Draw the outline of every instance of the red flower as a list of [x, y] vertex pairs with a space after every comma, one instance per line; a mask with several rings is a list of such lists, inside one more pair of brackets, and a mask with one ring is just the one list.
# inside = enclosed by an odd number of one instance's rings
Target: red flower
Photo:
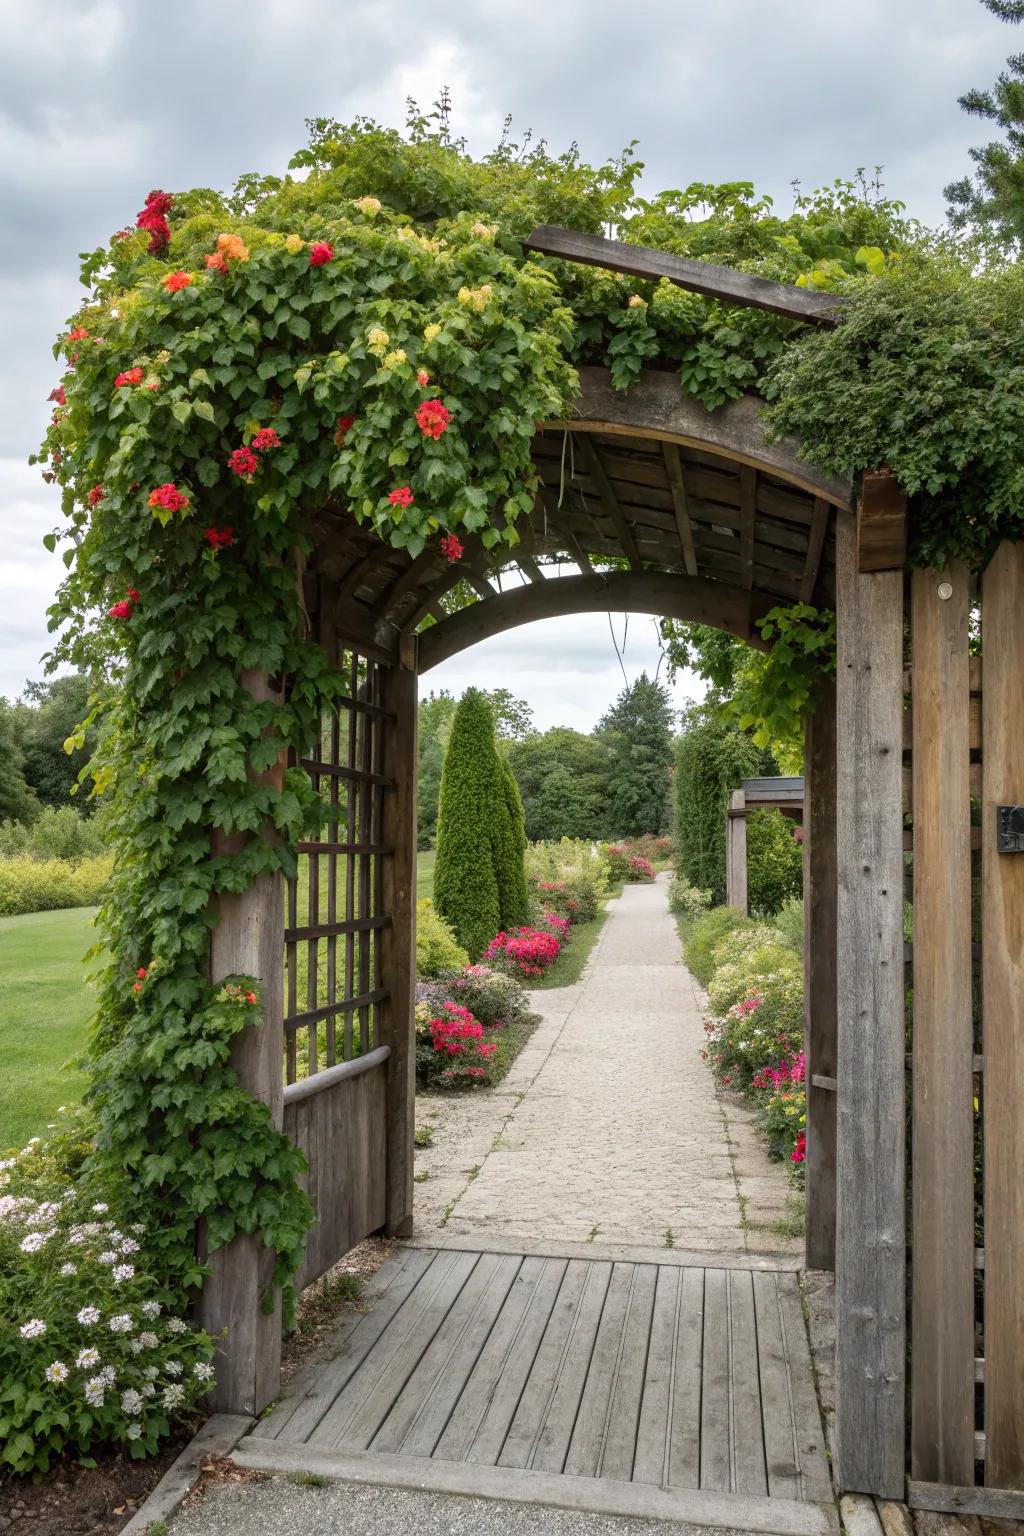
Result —
[[134, 606], [132, 602], [127, 599], [123, 599], [114, 604], [108, 611], [108, 616], [121, 620], [125, 620], [129, 619], [133, 616]]
[[228, 263], [223, 253], [219, 251], [205, 255], [205, 263], [208, 268], [226, 274], [228, 271]]
[[257, 995], [252, 991], [247, 991], [245, 994], [245, 1001], [251, 1005], [255, 1005], [257, 1001]]
[[439, 399], [423, 401], [417, 409], [415, 414], [416, 422], [424, 436], [428, 436], [437, 440], [447, 430], [451, 420], [451, 413]]
[[215, 550], [222, 547], [227, 547], [233, 544], [234, 540], [232, 527], [226, 526], [221, 528], [211, 527], [204, 530], [204, 537], [211, 548]]
[[263, 452], [280, 446], [280, 439], [275, 429], [271, 427], [265, 427], [258, 430], [251, 441], [251, 447], [258, 452]]
[[169, 292], [173, 293], [181, 290], [191, 285], [193, 281], [192, 275], [184, 271], [178, 271], [168, 274], [162, 279], [163, 285]]
[[338, 417], [336, 424], [333, 441], [337, 447], [343, 446], [345, 439], [355, 420], [355, 416], [350, 415]]
[[424, 388], [430, 383], [430, 374], [424, 369], [420, 369], [417, 373], [417, 381], [420, 386]]
[[130, 229], [120, 229], [111, 236], [111, 240], [119, 242], [129, 237], [132, 232]]
[[88, 492], [87, 499], [89, 507], [94, 507], [100, 503], [104, 498], [104, 492], [102, 486], [97, 484]]
[[142, 989], [141, 983], [137, 981], [133, 985], [133, 992], [137, 993], [141, 991]]
[[165, 510], [172, 513], [185, 510], [189, 505], [189, 499], [181, 493], [173, 482], [169, 482], [153, 490], [149, 495], [148, 504], [154, 510]]
[[132, 587], [127, 588], [127, 596], [134, 602], [138, 603], [140, 600], [140, 593]]
[[81, 326], [76, 326], [67, 334], [66, 341], [72, 342], [86, 339], [89, 334], [88, 330]]
[[54, 402], [62, 406], [66, 405], [66, 396], [63, 386], [58, 386], [49, 393], [48, 400]]
[[805, 1133], [801, 1131], [797, 1136], [794, 1149], [791, 1155], [791, 1161], [798, 1164], [805, 1162], [806, 1152], [806, 1137]]
[[454, 533], [450, 533], [440, 538], [440, 549], [451, 564], [460, 560], [464, 553], [464, 547]]
[[410, 487], [408, 485], [394, 489], [390, 492], [388, 496], [389, 503], [396, 506], [407, 507], [411, 506], [414, 501], [413, 494]]
[[249, 479], [257, 472], [259, 465], [258, 459], [249, 447], [243, 446], [233, 451], [227, 461], [229, 469], [237, 475], [245, 479]]
[[118, 388], [137, 385], [141, 383], [144, 376], [144, 370], [140, 367], [136, 367], [117, 374], [115, 381], [115, 387]]
[[147, 196], [144, 208], [137, 216], [136, 227], [150, 232], [148, 254], [159, 255], [165, 251], [169, 241], [170, 233], [166, 215], [173, 203], [172, 196], [161, 191], [153, 191]]
[[147, 976], [147, 970], [145, 967], [141, 967], [136, 971], [137, 979], [144, 980]]
[[314, 242], [310, 248], [310, 265], [315, 267], [324, 265], [332, 261], [334, 256], [333, 247], [327, 242]]

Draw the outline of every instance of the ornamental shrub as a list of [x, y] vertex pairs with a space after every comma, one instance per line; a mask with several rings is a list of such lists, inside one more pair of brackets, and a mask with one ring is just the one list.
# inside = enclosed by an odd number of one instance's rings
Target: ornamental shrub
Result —
[[672, 912], [689, 924], [706, 912], [711, 904], [711, 890], [700, 891], [691, 886], [677, 875], [673, 875], [669, 887], [669, 907]]
[[30, 824], [11, 821], [0, 822], [0, 859], [23, 855], [41, 859], [60, 859], [76, 862], [84, 858], [98, 858], [105, 853], [104, 837], [94, 819], [86, 819], [70, 806], [55, 807], [45, 806]]
[[720, 1015], [755, 992], [766, 976], [777, 976], [787, 979], [799, 979], [802, 975], [802, 965], [789, 949], [777, 943], [752, 945], [739, 959], [718, 965], [707, 989], [709, 1006], [715, 1014]]
[[561, 941], [551, 928], [533, 928], [524, 926], [513, 933], [499, 932], [487, 947], [486, 959], [497, 968], [506, 966], [522, 977], [531, 977], [541, 974], [552, 965], [560, 953]]
[[515, 975], [483, 964], [477, 964], [453, 971], [441, 973], [436, 981], [418, 989], [417, 1000], [432, 998], [436, 1001], [451, 1000], [465, 1006], [487, 1028], [509, 1026], [521, 1020], [528, 1011], [528, 1002], [524, 989]]
[[764, 973], [753, 978], [741, 999], [721, 1011], [716, 1007], [705, 1027], [708, 1034], [707, 1058], [721, 1081], [745, 1090], [750, 1087], [756, 1074], [773, 1065], [781, 1058], [794, 1055], [802, 1049], [803, 1027], [803, 980], [798, 974]]
[[716, 967], [715, 950], [718, 943], [725, 935], [735, 930], [753, 927], [752, 921], [733, 907], [718, 906], [702, 914], [686, 925], [683, 936], [684, 958], [687, 967], [701, 985], [706, 987], [714, 975]]
[[524, 859], [527, 844], [523, 803], [517, 783], [507, 762], [499, 756], [498, 760], [501, 789], [505, 807], [495, 852], [495, 865], [499, 891], [500, 926], [509, 928], [525, 923], [529, 916], [530, 907]]
[[655, 879], [655, 870], [650, 860], [638, 855], [632, 854], [628, 856], [626, 879], [630, 882], [649, 882]]
[[434, 1087], [463, 1088], [485, 1085], [492, 1078], [498, 1046], [496, 1040], [487, 1038], [484, 1027], [465, 1006], [450, 1000], [435, 1003], [428, 999], [417, 1003], [415, 1013], [417, 1086], [426, 1089]]
[[790, 897], [774, 915], [772, 925], [780, 936], [781, 941], [802, 959], [804, 952], [804, 904], [802, 898]]
[[725, 833], [727, 800], [743, 779], [774, 771], [774, 761], [745, 733], [727, 719], [719, 701], [713, 693], [707, 701], [690, 709], [684, 716], [682, 732], [675, 742], [674, 829], [677, 850], [676, 867], [681, 877], [699, 889], [710, 888], [717, 903], [725, 898]]
[[422, 977], [437, 977], [446, 972], [459, 969], [468, 964], [468, 954], [458, 943], [450, 924], [439, 914], [431, 900], [426, 898], [417, 901], [416, 928], [416, 950], [417, 974]]
[[802, 893], [803, 861], [801, 844], [794, 836], [794, 824], [777, 809], [760, 809], [750, 813], [747, 818], [748, 901], [752, 914], [764, 917], [772, 917], [788, 899], [800, 897]]
[[0, 859], [0, 916], [16, 915], [55, 909], [96, 906], [102, 901], [113, 872], [113, 859], [109, 857], [86, 858], [76, 863], [61, 859], [38, 859], [28, 856]]
[[213, 1378], [213, 1340], [180, 1317], [181, 1298], [167, 1289], [153, 1260], [150, 1231], [139, 1220], [139, 1192], [122, 1179], [82, 1173], [91, 1148], [87, 1122], [79, 1113], [48, 1143], [34, 1137], [26, 1147], [0, 1161], [0, 1464], [13, 1474], [42, 1474], [61, 1453], [84, 1458], [101, 1446], [121, 1446], [134, 1458], [152, 1454], [177, 1421], [188, 1415], [208, 1392]]

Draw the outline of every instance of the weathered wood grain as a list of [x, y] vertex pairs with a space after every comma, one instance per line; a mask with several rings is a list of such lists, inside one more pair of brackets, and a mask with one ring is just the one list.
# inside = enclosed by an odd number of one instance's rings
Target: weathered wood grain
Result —
[[747, 828], [745, 791], [740, 788], [731, 792], [726, 822], [726, 904], [746, 914], [748, 909]]
[[984, 1080], [985, 1212], [985, 1483], [992, 1488], [1024, 1489], [1024, 1118], [1020, 1101], [1024, 1087], [1024, 856], [996, 852], [996, 807], [1024, 802], [1024, 544], [1002, 544], [993, 558], [982, 581], [982, 632], [984, 655], [984, 744], [982, 814], [982, 968]]
[[901, 572], [863, 575], [857, 569], [856, 531], [852, 514], [840, 513], [837, 528], [837, 606], [838, 650], [837, 703], [838, 1023], [837, 1342], [837, 1473], [840, 1488], [900, 1500], [904, 1490], [905, 1302], [905, 1132], [901, 765], [903, 649], [903, 577]]
[[[836, 689], [834, 680], [826, 679], [821, 684], [817, 706], [805, 722], [803, 846], [805, 934], [804, 951], [804, 1034], [807, 1123], [804, 1173], [806, 1202], [805, 1251], [808, 1269], [835, 1269], [837, 1100], [834, 1089], [837, 1067], [837, 1036]], [[831, 1092], [819, 1080], [831, 1082]]]
[[[914, 797], [913, 864], [914, 946], [913, 1066], [911, 1476], [922, 1481], [967, 1484], [974, 1481], [974, 1198], [968, 669], [969, 575], [961, 562], [951, 562], [940, 572], [917, 568], [912, 574], [913, 754]], [[940, 584], [953, 590], [947, 599], [939, 595]]]
[[858, 568], [862, 573], [901, 570], [906, 563], [907, 532], [907, 496], [887, 468], [865, 472], [857, 509], [857, 546]]

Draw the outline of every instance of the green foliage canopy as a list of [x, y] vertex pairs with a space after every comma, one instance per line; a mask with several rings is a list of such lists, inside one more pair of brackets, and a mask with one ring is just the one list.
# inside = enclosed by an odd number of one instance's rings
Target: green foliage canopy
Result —
[[598, 733], [604, 737], [608, 752], [608, 818], [615, 836], [630, 837], [662, 833], [669, 816], [669, 794], [673, 714], [669, 702], [668, 689], [643, 673], [633, 684], [626, 686], [598, 725]]
[[775, 771], [774, 759], [725, 716], [719, 700], [713, 693], [706, 702], [691, 708], [684, 717], [682, 731], [675, 744], [674, 820], [678, 875], [690, 885], [712, 891], [714, 902], [725, 901], [725, 815], [729, 796], [744, 779]]

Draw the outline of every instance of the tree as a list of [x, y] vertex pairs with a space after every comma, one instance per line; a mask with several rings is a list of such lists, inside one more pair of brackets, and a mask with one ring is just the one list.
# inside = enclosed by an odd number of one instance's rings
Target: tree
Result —
[[774, 759], [728, 719], [719, 696], [713, 694], [703, 703], [692, 707], [684, 716], [683, 729], [675, 744], [675, 834], [678, 874], [697, 889], [710, 889], [716, 902], [725, 900], [725, 816], [729, 795], [746, 778], [776, 771]]
[[15, 712], [22, 735], [25, 779], [40, 802], [58, 809], [71, 803], [81, 814], [87, 814], [92, 807], [85, 796], [72, 796], [81, 768], [91, 755], [95, 742], [95, 731], [88, 732], [84, 746], [69, 755], [63, 746], [87, 714], [90, 690], [87, 678], [80, 673], [62, 676], [45, 683], [28, 683]]
[[39, 810], [38, 803], [25, 779], [23, 757], [17, 726], [16, 712], [5, 699], [0, 698], [0, 820], [31, 821]]
[[[1005, 244], [1019, 246], [1024, 239], [1024, 53], [1009, 56], [1006, 67], [990, 90], [972, 89], [958, 100], [964, 111], [996, 125], [1005, 135], [1005, 142], [995, 141], [970, 149], [969, 154], [976, 167], [974, 180], [969, 175], [945, 187], [951, 223], [960, 228], [972, 225], [989, 231]], [[1024, 0], [981, 0], [990, 12], [1012, 25], [1024, 21]]]
[[506, 760], [499, 759], [500, 780], [506, 815], [501, 831], [498, 859], [496, 869], [499, 888], [499, 903], [502, 929], [510, 929], [525, 924], [529, 915], [529, 899], [526, 880], [524, 856], [527, 842], [524, 809], [518, 786]]
[[748, 904], [751, 912], [766, 917], [774, 916], [786, 900], [802, 894], [803, 861], [802, 848], [794, 835], [795, 825], [778, 810], [759, 809], [747, 815]]
[[566, 727], [554, 727], [543, 733], [534, 733], [509, 747], [507, 759], [522, 794], [527, 836], [532, 841], [565, 837], [599, 839], [609, 832], [607, 816], [609, 754], [607, 744], [602, 737], [586, 735]]
[[[445, 689], [436, 694], [432, 692], [419, 702], [419, 771], [417, 810], [419, 847], [429, 847], [435, 841], [441, 773], [451, 734], [457, 700]], [[491, 708], [499, 752], [530, 735], [532, 712], [527, 701], [517, 698], [506, 688], [479, 691]]]
[[468, 689], [454, 712], [450, 741], [441, 778], [434, 897], [437, 909], [451, 924], [459, 940], [475, 961], [503, 923], [513, 924], [525, 920], [525, 878], [522, 872], [523, 834], [513, 811], [511, 790], [515, 787], [496, 750], [493, 718], [487, 698], [480, 690]]
[[597, 728], [607, 741], [609, 756], [608, 783], [608, 811], [611, 827], [616, 837], [662, 833], [669, 815], [670, 768], [672, 757], [672, 715], [667, 688], [642, 673], [635, 683], [624, 688], [610, 711], [602, 718]]

